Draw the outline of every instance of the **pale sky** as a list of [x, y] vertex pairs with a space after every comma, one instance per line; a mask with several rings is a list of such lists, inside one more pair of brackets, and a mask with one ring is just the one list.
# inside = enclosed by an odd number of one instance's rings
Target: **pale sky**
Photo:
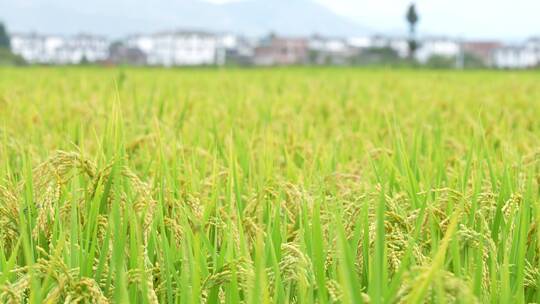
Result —
[[[441, 33], [474, 37], [490, 37], [521, 38], [533, 35], [540, 35], [540, 0], [416, 0], [421, 17], [420, 28], [435, 33]], [[326, 5], [336, 12], [353, 18], [357, 21], [371, 28], [391, 30], [403, 27], [401, 19], [403, 15], [403, 9], [412, 1], [408, 0], [316, 0]]]
[[[421, 18], [419, 28], [434, 34], [442, 34], [480, 38], [497, 38], [518, 39], [536, 35], [540, 35], [540, 0], [401, 0], [314, 0], [332, 9], [336, 13], [348, 17], [375, 31], [398, 31], [403, 29], [403, 21], [404, 9], [412, 2], [416, 2]], [[205, 0], [209, 2], [220, 3], [243, 0]]]
[[[105, 17], [118, 28], [129, 23], [132, 28], [140, 26], [144, 27], [137, 17], [147, 14], [154, 14], [154, 20], [163, 20], [164, 26], [171, 26], [183, 18], [177, 12], [182, 4], [192, 0], [0, 0], [0, 21], [5, 21], [9, 28], [20, 31], [38, 30], [73, 31], [81, 29], [90, 31], [111, 28], [107, 25], [96, 23], [94, 16]], [[467, 38], [519, 40], [532, 36], [540, 36], [540, 0], [416, 0], [420, 16], [419, 32], [423, 34], [444, 35]], [[340, 15], [346, 16], [371, 32], [384, 33], [403, 33], [406, 29], [404, 14], [408, 4], [413, 0], [313, 0], [329, 8]], [[90, 17], [84, 20], [68, 18], [73, 11], [79, 11], [79, 16]], [[283, 5], [290, 0], [259, 0], [268, 3], [279, 2]], [[226, 2], [232, 0], [198, 0], [210, 2]], [[265, 15], [256, 18], [264, 19]], [[178, 10], [169, 9], [174, 7]], [[174, 2], [176, 6], [171, 6]]]

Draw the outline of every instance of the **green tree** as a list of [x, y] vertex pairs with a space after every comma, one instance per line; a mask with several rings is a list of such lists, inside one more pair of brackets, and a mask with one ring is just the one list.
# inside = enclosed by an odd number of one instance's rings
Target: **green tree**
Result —
[[477, 56], [473, 54], [465, 52], [463, 60], [464, 66], [464, 68], [469, 69], [483, 69], [487, 67], [486, 63], [480, 58]]
[[26, 65], [26, 63], [24, 59], [20, 56], [14, 54], [9, 50], [5, 48], [0, 48], [0, 66], [17, 66]]
[[426, 68], [437, 69], [450, 69], [455, 68], [456, 62], [456, 57], [450, 56], [432, 55], [434, 56], [429, 57], [429, 58], [425, 64]]
[[403, 60], [395, 50], [389, 47], [371, 47], [373, 48], [368, 48], [359, 53], [355, 58], [353, 58], [352, 63], [357, 65], [380, 66], [408, 66], [410, 62], [406, 60]]
[[21, 57], [12, 53], [11, 48], [10, 39], [8, 34], [6, 28], [2, 22], [0, 22], [0, 66], [5, 65], [24, 65], [25, 63], [24, 59]]
[[87, 55], [83, 55], [79, 63], [81, 65], [89, 65], [90, 63], [90, 62], [86, 56]]
[[11, 45], [10, 44], [10, 39], [6, 29], [3, 23], [1, 21], [0, 23], [0, 48], [9, 49], [10, 49]]
[[410, 59], [413, 59], [416, 51], [418, 48], [418, 43], [416, 39], [416, 25], [419, 21], [419, 16], [417, 12], [416, 7], [414, 3], [411, 3], [407, 11], [406, 18], [406, 19], [409, 26], [409, 41], [408, 39], [409, 55]]

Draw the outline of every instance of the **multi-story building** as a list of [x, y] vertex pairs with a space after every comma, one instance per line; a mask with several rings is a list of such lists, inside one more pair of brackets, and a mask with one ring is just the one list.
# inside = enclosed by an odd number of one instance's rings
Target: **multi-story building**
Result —
[[519, 45], [513, 46], [507, 46], [501, 47], [493, 51], [493, 66], [497, 68], [508, 69], [519, 69], [530, 68], [538, 65], [540, 61], [540, 57], [538, 53], [533, 49], [525, 46]]
[[416, 53], [416, 59], [421, 63], [425, 63], [432, 57], [437, 56], [450, 58], [454, 58], [461, 55], [462, 51], [460, 42], [454, 39], [449, 38], [445, 37], [431, 37], [420, 40], [419, 44], [419, 48]]
[[146, 35], [139, 35], [128, 37], [126, 44], [130, 47], [134, 47], [143, 51], [146, 55], [147, 63], [151, 65], [170, 66], [195, 65], [220, 65], [224, 63], [225, 58], [223, 50], [220, 45], [220, 40], [218, 36], [207, 32], [189, 31], [169, 31]]
[[105, 37], [83, 34], [78, 35], [66, 38], [63, 43], [59, 45], [55, 52], [55, 62], [62, 64], [77, 64], [84, 61], [89, 62], [100, 62], [106, 60], [109, 54], [109, 42]]
[[512, 69], [522, 69], [536, 67], [540, 66], [540, 37], [533, 37], [521, 44], [501, 46], [492, 51], [492, 66], [497, 68]]
[[294, 65], [307, 63], [308, 59], [308, 43], [307, 39], [299, 38], [289, 38], [277, 37], [272, 35], [262, 40], [259, 46], [255, 48], [253, 61], [257, 65], [269, 66], [272, 65]]
[[398, 55], [399, 57], [404, 58], [408, 56], [409, 54], [409, 44], [407, 39], [402, 37], [395, 37], [389, 39], [389, 44], [388, 42], [389, 47], [395, 51]]
[[345, 39], [325, 37], [316, 35], [311, 37], [308, 42], [309, 56], [309, 64], [321, 64], [344, 65], [349, 63], [352, 57], [358, 54], [358, 49], [350, 45]]
[[254, 48], [257, 43], [255, 40], [244, 37], [231, 34], [226, 34], [221, 36], [220, 43], [220, 52], [224, 52], [225, 56], [224, 60], [226, 64], [235, 65], [251, 65], [254, 54]]
[[494, 51], [502, 46], [500, 42], [496, 41], [467, 41], [462, 44], [463, 53], [472, 55], [479, 59], [486, 66], [493, 66], [493, 55]]
[[360, 49], [364, 49], [372, 47], [372, 37], [368, 36], [358, 36], [356, 37], [350, 37], [346, 39], [347, 44], [352, 47], [355, 48]]
[[531, 37], [533, 38], [529, 38], [525, 43], [524, 47], [534, 51], [540, 54], [540, 37]]
[[55, 52], [64, 42], [64, 38], [57, 36], [46, 36], [35, 33], [14, 33], [10, 35], [12, 52], [20, 56], [30, 63], [54, 63]]
[[102, 61], [107, 59], [109, 43], [104, 37], [82, 34], [68, 37], [53, 35], [42, 35], [35, 33], [29, 34], [12, 34], [11, 38], [12, 52], [21, 56], [29, 63], [48, 64], [77, 64], [83, 61], [94, 62]]
[[146, 65], [146, 56], [144, 52], [137, 48], [133, 47], [127, 47], [124, 43], [120, 42], [113, 42], [109, 48], [109, 56], [106, 63], [114, 65], [121, 65], [142, 66]]
[[387, 48], [393, 50], [399, 57], [403, 58], [407, 57], [408, 53], [408, 44], [407, 39], [402, 37], [396, 36], [397, 37], [378, 35], [371, 36], [353, 37], [346, 40], [349, 46], [362, 50], [371, 49], [375, 48], [378, 49]]

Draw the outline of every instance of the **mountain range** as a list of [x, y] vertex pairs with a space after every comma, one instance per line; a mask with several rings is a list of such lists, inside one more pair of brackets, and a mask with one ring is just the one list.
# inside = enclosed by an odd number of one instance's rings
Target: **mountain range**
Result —
[[328, 8], [312, 0], [250, 0], [227, 2], [221, 4], [199, 0], [118, 0], [114, 1], [106, 0], [80, 1], [66, 0], [2, 0], [0, 4], [0, 17], [12, 31], [35, 31], [44, 33], [69, 34], [84, 32], [100, 34], [112, 37], [119, 37], [131, 33], [145, 33], [162, 30], [179, 29], [193, 29], [235, 33], [249, 35], [262, 35], [271, 32], [286, 35], [307, 35], [314, 34], [344, 36], [365, 34], [368, 30], [357, 23], [333, 12]]

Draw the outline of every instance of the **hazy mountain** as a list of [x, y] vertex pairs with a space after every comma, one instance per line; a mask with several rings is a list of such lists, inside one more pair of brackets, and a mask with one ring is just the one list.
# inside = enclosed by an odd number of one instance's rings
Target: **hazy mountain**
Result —
[[351, 35], [365, 33], [365, 28], [345, 18], [334, 13], [327, 8], [311, 0], [249, 0], [219, 4], [194, 0], [118, 0], [114, 1], [106, 0], [81, 1], [65, 0], [2, 0], [0, 4], [0, 17], [12, 31], [34, 31], [64, 34], [87, 32], [97, 33], [115, 37], [135, 32], [149, 32], [166, 29], [187, 28], [221, 31], [229, 31], [251, 35], [259, 35], [273, 31], [281, 34], [296, 35], [305, 35], [316, 33], [331, 35]]

